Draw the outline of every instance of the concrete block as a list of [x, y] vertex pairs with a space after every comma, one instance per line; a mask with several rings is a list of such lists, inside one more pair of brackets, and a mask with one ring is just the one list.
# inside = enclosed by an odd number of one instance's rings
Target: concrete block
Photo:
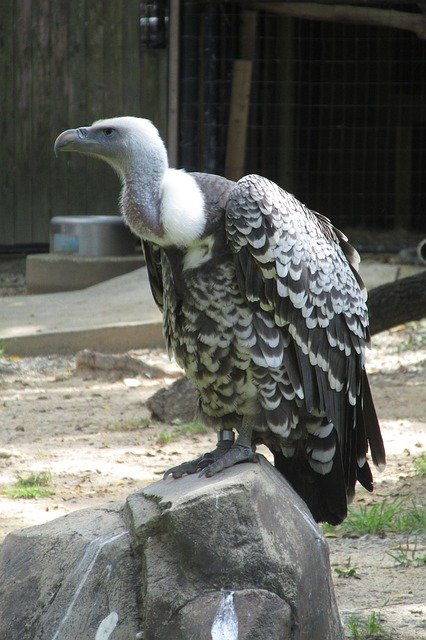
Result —
[[107, 256], [97, 257], [71, 256], [56, 254], [34, 254], [26, 257], [26, 280], [28, 293], [49, 293], [63, 291], [79, 290], [124, 274], [137, 269], [144, 265], [144, 261], [142, 255], [124, 256]]

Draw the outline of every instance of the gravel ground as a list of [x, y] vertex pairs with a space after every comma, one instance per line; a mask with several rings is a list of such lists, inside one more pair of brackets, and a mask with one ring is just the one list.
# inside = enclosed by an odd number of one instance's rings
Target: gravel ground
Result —
[[22, 295], [26, 295], [25, 268], [25, 257], [13, 255], [9, 257], [5, 256], [0, 256], [0, 297]]

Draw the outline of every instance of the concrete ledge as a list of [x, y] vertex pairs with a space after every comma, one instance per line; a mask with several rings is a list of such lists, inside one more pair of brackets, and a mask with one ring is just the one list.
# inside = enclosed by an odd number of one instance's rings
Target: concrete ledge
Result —
[[144, 262], [142, 255], [124, 256], [85, 257], [74, 255], [53, 254], [39, 254], [29, 255], [26, 260], [26, 280], [28, 293], [50, 293], [64, 291], [80, 290], [99, 283], [135, 270], [143, 266]]
[[126, 323], [80, 330], [55, 332], [40, 334], [31, 334], [8, 338], [5, 345], [7, 355], [15, 355], [27, 357], [50, 354], [54, 353], [64, 355], [74, 354], [80, 350], [87, 348], [104, 352], [124, 352], [131, 349], [152, 348], [156, 347], [165, 348], [161, 322], [141, 323]]
[[424, 270], [424, 266], [413, 265], [388, 264], [365, 259], [361, 262], [359, 271], [367, 290], [370, 290], [385, 283], [394, 282], [397, 280], [414, 275]]
[[[86, 347], [108, 352], [120, 352], [135, 348], [164, 346], [162, 331], [162, 317], [153, 299], [146, 267], [81, 290], [55, 293], [0, 298], [0, 340], [4, 342], [7, 355], [31, 356], [52, 353], [70, 354]], [[416, 267], [407, 268], [365, 262], [360, 270], [368, 288], [409, 275], [423, 269]], [[53, 259], [50, 264], [55, 264]]]
[[164, 346], [162, 331], [162, 317], [152, 297], [146, 268], [142, 268], [82, 290], [34, 295], [0, 298], [0, 338], [4, 343], [6, 353], [10, 355], [32, 356], [53, 353], [70, 354], [84, 348], [89, 348], [109, 352], [119, 352], [134, 348]]

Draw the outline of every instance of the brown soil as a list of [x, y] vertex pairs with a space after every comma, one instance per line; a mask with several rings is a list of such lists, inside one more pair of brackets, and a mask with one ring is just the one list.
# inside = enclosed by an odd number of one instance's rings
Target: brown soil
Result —
[[[20, 359], [16, 357], [0, 358], [0, 419], [2, 426], [0, 441], [0, 540], [13, 529], [42, 523], [74, 510], [112, 500], [123, 501], [127, 495], [160, 478], [164, 470], [214, 447], [215, 435], [211, 433], [178, 439], [161, 445], [161, 430], [175, 431], [177, 426], [154, 424], [144, 403], [151, 393], [175, 380], [176, 368], [169, 365], [165, 354], [160, 350], [136, 352], [138, 357], [164, 370], [164, 376], [156, 379], [118, 371], [102, 372], [76, 368], [75, 359], [56, 356]], [[357, 504], [400, 497], [420, 504], [425, 484], [415, 470], [412, 458], [425, 451], [426, 379], [426, 321], [397, 328], [374, 337], [373, 349], [368, 355], [368, 368], [388, 454], [388, 466], [383, 474], [376, 473], [376, 489], [374, 497], [359, 490], [356, 500]], [[425, 638], [426, 584], [424, 567], [418, 566], [418, 559], [426, 553], [424, 535], [390, 534], [385, 537], [368, 536], [352, 539], [338, 537], [329, 539], [337, 598], [344, 618], [350, 611], [364, 615], [372, 611], [380, 612], [393, 638], [412, 639]], [[51, 470], [54, 493], [51, 497], [35, 499], [13, 499], [6, 494], [18, 476], [47, 470]], [[412, 560], [407, 566], [398, 566], [388, 553], [397, 554], [405, 551]], [[334, 570], [349, 567], [356, 567], [356, 577], [343, 577]]]

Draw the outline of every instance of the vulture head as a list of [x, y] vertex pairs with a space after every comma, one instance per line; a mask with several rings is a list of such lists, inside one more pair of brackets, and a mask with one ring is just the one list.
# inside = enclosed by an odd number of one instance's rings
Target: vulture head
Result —
[[121, 212], [132, 230], [142, 238], [164, 246], [188, 246], [201, 237], [205, 227], [204, 201], [201, 191], [193, 177], [183, 171], [169, 169], [167, 151], [156, 127], [147, 119], [126, 116], [96, 121], [90, 126], [67, 130], [60, 134], [54, 144], [55, 153], [62, 152], [77, 152], [103, 160], [113, 167], [122, 182], [122, 191], [120, 201]]
[[115, 169], [123, 181], [131, 177], [135, 170], [135, 162], [142, 164], [151, 171], [158, 171], [161, 175], [168, 167], [167, 152], [156, 128], [149, 120], [127, 116], [97, 121], [90, 126], [67, 130], [60, 134], [56, 140], [54, 147], [55, 153], [62, 152], [78, 152], [82, 154], [90, 155], [107, 162]]

